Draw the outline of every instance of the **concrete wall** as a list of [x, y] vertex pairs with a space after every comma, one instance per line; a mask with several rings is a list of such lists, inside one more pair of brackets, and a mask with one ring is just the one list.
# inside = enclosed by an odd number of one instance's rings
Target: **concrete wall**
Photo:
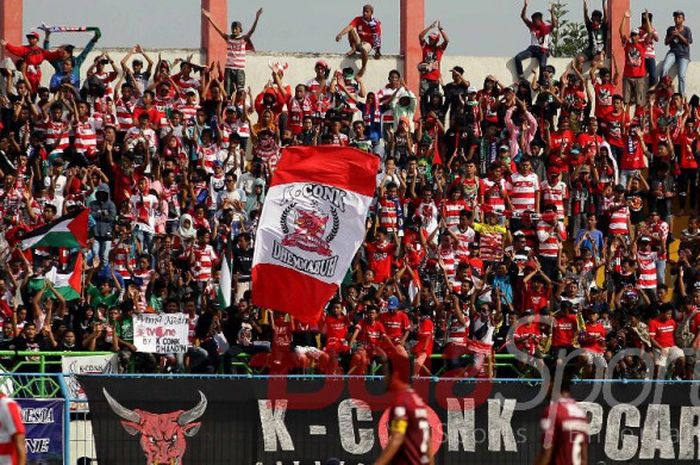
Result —
[[[323, 54], [260, 52], [249, 55], [246, 72], [248, 84], [257, 94], [271, 77], [271, 72], [268, 64], [277, 62], [289, 64], [284, 80], [290, 84], [304, 83], [314, 76], [314, 64], [319, 59], [325, 59], [334, 70], [349, 66], [359, 69], [360, 59], [351, 59], [339, 54]], [[451, 80], [447, 71], [457, 64], [465, 69], [465, 76], [475, 87], [480, 88], [486, 75], [492, 74], [504, 84], [512, 83], [515, 79], [513, 60], [509, 57], [471, 57], [444, 55], [442, 67], [446, 82]], [[393, 55], [383, 57], [379, 60], [370, 59], [365, 79], [366, 89], [376, 91], [385, 85], [390, 69], [403, 69], [403, 57]], [[184, 58], [192, 53], [194, 62], [202, 63], [204, 57], [200, 50], [165, 49], [160, 51], [164, 60], [172, 62], [177, 58]], [[686, 78], [688, 95], [700, 94], [700, 63], [690, 63]], [[550, 63], [556, 67], [558, 75], [563, 72], [570, 60], [566, 59], [551, 59]], [[118, 63], [127, 52], [127, 49], [109, 49], [110, 56]], [[82, 68], [83, 77], [93, 60], [102, 50], [91, 52]], [[42, 68], [46, 83], [54, 71], [46, 62]], [[148, 50], [148, 54], [156, 62], [159, 50]], [[526, 69], [526, 75], [530, 76], [530, 71], [535, 64], [533, 60]]]

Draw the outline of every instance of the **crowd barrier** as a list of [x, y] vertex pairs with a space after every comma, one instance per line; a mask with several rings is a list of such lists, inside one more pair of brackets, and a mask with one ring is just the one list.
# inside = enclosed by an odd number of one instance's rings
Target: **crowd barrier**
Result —
[[[337, 457], [347, 465], [371, 464], [387, 440], [388, 397], [380, 376], [359, 377], [223, 375], [77, 375], [88, 397], [89, 413], [82, 407], [84, 398], [73, 398], [66, 380], [73, 375], [38, 373], [4, 373], [0, 387], [8, 395], [20, 397], [28, 432], [29, 463], [56, 464], [75, 464], [80, 457], [89, 457], [93, 464], [135, 464], [142, 463], [286, 465], [323, 464], [329, 457]], [[437, 463], [448, 465], [467, 463], [492, 464], [531, 464], [540, 443], [540, 418], [547, 399], [541, 380], [501, 379], [451, 379], [428, 377], [414, 379], [414, 389], [427, 401], [432, 433], [432, 448], [437, 451]], [[575, 383], [572, 393], [589, 415], [591, 429], [590, 464], [602, 465], [626, 461], [629, 465], [700, 461], [700, 382], [607, 381]], [[59, 390], [39, 390], [40, 384], [57, 385]]]

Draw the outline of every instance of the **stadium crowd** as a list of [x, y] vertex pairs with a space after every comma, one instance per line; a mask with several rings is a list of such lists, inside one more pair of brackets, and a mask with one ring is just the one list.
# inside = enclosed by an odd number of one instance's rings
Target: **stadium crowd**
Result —
[[[305, 83], [287, 83], [283, 66], [272, 66], [270, 82], [262, 90], [246, 87], [246, 58], [262, 9], [248, 30], [235, 20], [229, 29], [213, 24], [229, 48], [225, 63], [195, 64], [187, 56], [172, 63], [149, 56], [138, 44], [119, 64], [102, 52], [82, 76], [79, 67], [100, 37], [100, 30], [78, 56], [72, 46], [50, 48], [48, 28], [41, 48], [37, 31], [27, 34], [28, 45], [1, 43], [8, 57], [2, 64], [0, 156], [1, 268], [0, 278], [1, 350], [118, 351], [123, 369], [154, 371], [231, 372], [239, 359], [270, 373], [303, 370], [364, 374], [383, 356], [384, 336], [411, 349], [417, 372], [425, 374], [445, 366], [448, 373], [469, 376], [496, 376], [495, 356], [513, 345], [524, 354], [514, 364], [525, 377], [578, 349], [582, 377], [610, 364], [609, 377], [638, 378], [653, 375], [692, 378], [693, 360], [682, 349], [700, 349], [700, 221], [697, 216], [700, 98], [685, 96], [685, 76], [693, 37], [681, 10], [674, 13], [672, 26], [657, 33], [651, 12], [643, 12], [640, 25], [610, 24], [605, 14], [583, 3], [589, 45], [563, 72], [546, 63], [557, 18], [529, 12], [526, 0], [520, 15], [533, 40], [517, 57], [515, 84], [488, 76], [483, 83], [470, 82], [467, 70], [457, 66], [442, 74], [440, 64], [450, 39], [438, 21], [420, 33], [423, 56], [418, 96], [409, 90], [399, 71], [391, 71], [383, 89], [366, 89], [364, 77], [381, 54], [381, 23], [369, 5], [338, 34], [336, 41], [346, 40], [361, 66], [335, 70], [320, 59]], [[257, 222], [281, 149], [293, 145], [352, 146], [382, 158], [375, 200], [366, 222], [367, 236], [339, 293], [318, 325], [303, 324], [283, 314], [251, 306], [251, 267]], [[190, 318], [190, 346], [186, 354], [144, 354], [134, 347], [133, 314], [142, 312], [185, 312]], [[23, 234], [83, 207], [90, 211], [89, 246], [81, 250], [18, 247]], [[77, 254], [82, 254], [84, 277], [80, 296], [68, 297], [41, 276], [74, 266]], [[233, 304], [225, 309], [217, 303], [221, 260], [230, 260], [233, 272]], [[624, 43], [625, 63], [610, 60], [606, 52], [612, 40]], [[690, 216], [680, 237], [672, 237], [673, 221]], [[40, 65], [48, 59], [56, 70], [50, 79], [41, 76]], [[524, 75], [524, 61], [533, 57], [539, 64], [531, 76]], [[669, 49], [657, 68], [657, 48]], [[644, 354], [652, 355], [656, 369], [644, 364]], [[18, 360], [17, 356], [1, 360], [7, 367]], [[668, 74], [677, 68], [678, 84]]]

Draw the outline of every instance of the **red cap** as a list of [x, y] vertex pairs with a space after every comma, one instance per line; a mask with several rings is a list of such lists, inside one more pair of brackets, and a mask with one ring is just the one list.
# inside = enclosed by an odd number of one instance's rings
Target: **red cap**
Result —
[[25, 36], [28, 38], [32, 38], [32, 37], [37, 39], [38, 41], [40, 37], [38, 33], [34, 31], [32, 31]]

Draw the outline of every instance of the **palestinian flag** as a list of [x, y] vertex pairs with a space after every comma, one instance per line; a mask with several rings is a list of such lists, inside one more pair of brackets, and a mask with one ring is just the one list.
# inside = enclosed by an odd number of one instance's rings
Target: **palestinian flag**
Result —
[[51, 282], [56, 290], [68, 301], [78, 299], [81, 297], [82, 283], [83, 257], [81, 252], [77, 252], [74, 256], [73, 265], [68, 270], [60, 271], [55, 267], [52, 267], [44, 276], [31, 279], [28, 286], [30, 290], [37, 291], [41, 290], [45, 285], [46, 281]]
[[71, 249], [83, 247], [87, 246], [88, 230], [88, 209], [81, 209], [63, 216], [53, 221], [28, 232], [23, 237], [21, 243], [21, 249], [41, 247], [59, 247]]
[[221, 308], [224, 309], [228, 308], [231, 304], [232, 284], [232, 275], [228, 260], [224, 254], [221, 263], [221, 270], [219, 278], [219, 283], [218, 300]]

